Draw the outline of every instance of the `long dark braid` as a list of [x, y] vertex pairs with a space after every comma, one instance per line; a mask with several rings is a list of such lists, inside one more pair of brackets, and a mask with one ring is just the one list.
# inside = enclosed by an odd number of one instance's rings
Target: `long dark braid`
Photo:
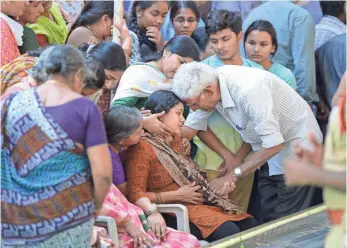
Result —
[[139, 40], [141, 48], [143, 44], [147, 45], [152, 51], [157, 51], [156, 44], [148, 39], [148, 38], [145, 33], [141, 31], [139, 25], [137, 21], [136, 8], [138, 7], [142, 10], [144, 10], [152, 6], [157, 1], [148, 1], [144, 0], [142, 1], [134, 0], [132, 3], [131, 8], [131, 12], [129, 16], [127, 24], [129, 29], [135, 33]]

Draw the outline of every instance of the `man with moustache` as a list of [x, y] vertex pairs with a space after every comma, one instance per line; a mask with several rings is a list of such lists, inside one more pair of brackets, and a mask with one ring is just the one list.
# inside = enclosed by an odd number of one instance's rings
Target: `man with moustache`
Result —
[[[240, 13], [223, 9], [212, 12], [208, 17], [206, 24], [206, 32], [210, 38], [211, 47], [215, 54], [201, 62], [215, 68], [225, 65], [234, 65], [264, 69], [262, 66], [250, 60], [241, 57], [240, 52], [240, 45], [242, 42], [242, 22]], [[209, 127], [212, 131], [224, 145], [227, 149], [234, 153], [239, 152], [242, 156], [250, 151], [250, 146], [244, 143], [239, 133], [230, 126], [217, 110], [209, 117], [208, 122]], [[211, 139], [201, 131], [198, 136], [193, 139], [198, 148], [196, 153], [195, 160], [199, 166], [208, 172], [208, 179], [212, 180], [216, 178], [218, 173], [217, 170], [221, 164], [230, 164], [234, 162], [230, 158], [230, 153], [224, 153], [219, 150], [218, 154], [205, 145], [207, 139]], [[252, 188], [254, 172], [249, 175], [238, 182], [238, 186], [231, 196], [232, 200], [237, 201], [237, 203], [247, 209]], [[220, 172], [219, 176], [223, 175]]]

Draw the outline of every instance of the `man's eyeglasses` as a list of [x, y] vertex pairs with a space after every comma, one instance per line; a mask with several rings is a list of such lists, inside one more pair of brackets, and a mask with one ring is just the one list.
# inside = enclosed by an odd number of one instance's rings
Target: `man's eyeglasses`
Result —
[[188, 24], [194, 24], [192, 23], [197, 22], [197, 19], [191, 18], [186, 19], [182, 17], [178, 17], [180, 18], [175, 18], [174, 21], [181, 25], [185, 23], [186, 22], [188, 22]]

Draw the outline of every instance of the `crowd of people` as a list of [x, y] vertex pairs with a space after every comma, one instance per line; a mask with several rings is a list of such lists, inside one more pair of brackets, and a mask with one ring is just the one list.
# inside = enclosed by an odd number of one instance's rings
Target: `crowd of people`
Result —
[[[5, 1], [1, 2], [0, 20], [1, 24], [1, 218], [2, 247], [114, 247], [109, 234], [102, 228], [94, 225], [96, 216], [109, 216], [116, 221], [120, 247], [199, 247], [203, 241], [213, 242], [322, 203], [322, 186], [332, 230], [325, 242], [327, 247], [343, 247], [346, 231], [346, 173], [346, 1], [307, 2], [303, 1], [124, 1], [123, 23], [114, 23], [114, 1], [73, 1], [69, 0], [31, 1]], [[176, 215], [158, 212], [156, 204], [184, 204], [188, 210], [190, 233], [178, 231]], [[119, 31], [120, 43], [112, 41], [115, 29]]]

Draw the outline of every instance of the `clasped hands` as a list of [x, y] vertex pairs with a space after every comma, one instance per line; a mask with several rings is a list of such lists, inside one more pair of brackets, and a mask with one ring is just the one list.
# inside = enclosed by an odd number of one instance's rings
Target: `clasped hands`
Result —
[[223, 198], [227, 198], [229, 194], [235, 190], [237, 181], [238, 180], [234, 173], [234, 168], [238, 166], [242, 163], [242, 159], [237, 156], [233, 155], [231, 155], [226, 158], [222, 164], [218, 167], [219, 173], [216, 180], [215, 178], [210, 184], [209, 184], [212, 190], [217, 194], [223, 197]]

